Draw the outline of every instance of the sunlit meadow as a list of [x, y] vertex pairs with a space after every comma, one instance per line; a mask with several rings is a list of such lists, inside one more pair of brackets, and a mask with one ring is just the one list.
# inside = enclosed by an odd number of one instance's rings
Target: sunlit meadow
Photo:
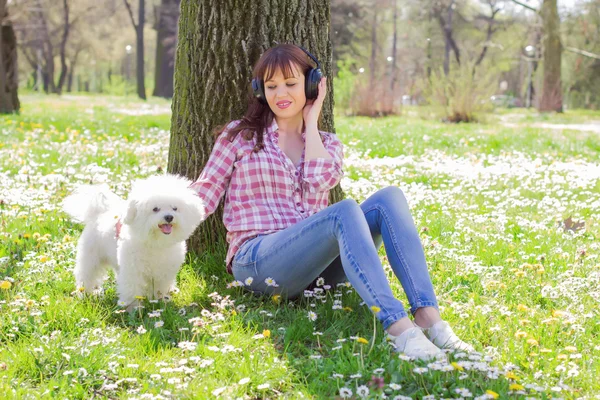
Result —
[[[349, 286], [330, 287], [325, 282], [296, 302], [250, 295], [225, 272], [223, 254], [190, 254], [178, 277], [179, 292], [169, 301], [140, 300], [140, 307], [131, 315], [118, 308], [113, 277], [106, 281], [102, 297], [77, 298], [72, 274], [75, 246], [83, 226], [71, 223], [59, 209], [60, 202], [77, 184], [106, 182], [119, 194], [125, 197], [133, 179], [165, 171], [169, 144], [170, 104], [156, 99], [145, 103], [109, 97], [24, 97], [21, 116], [0, 116], [0, 392], [2, 398], [292, 398], [486, 399], [505, 398], [600, 398], [600, 313], [600, 114], [571, 112], [558, 116], [540, 116], [532, 112], [505, 110], [472, 125], [448, 125], [423, 119], [421, 110], [406, 109], [402, 117], [371, 119], [336, 116], [336, 129], [346, 148], [345, 176], [341, 184], [348, 196], [361, 201], [380, 188], [397, 184], [406, 194], [424, 246], [442, 315], [478, 352], [450, 354], [447, 361], [417, 362], [391, 350], [373, 313]], [[380, 255], [396, 293], [406, 302], [401, 286], [395, 281], [382, 248]]]

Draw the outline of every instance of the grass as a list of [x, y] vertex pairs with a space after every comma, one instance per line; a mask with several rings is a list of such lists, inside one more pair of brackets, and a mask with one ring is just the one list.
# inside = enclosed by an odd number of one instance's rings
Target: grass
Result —
[[[338, 117], [335, 125], [346, 151], [345, 177], [342, 183], [347, 195], [361, 201], [380, 188], [395, 184], [404, 190], [419, 230], [442, 313], [463, 339], [474, 344], [478, 354], [450, 354], [449, 363], [425, 363], [408, 360], [391, 352], [372, 313], [350, 287], [324, 289], [294, 302], [255, 296], [231, 285], [223, 264], [224, 249], [213, 254], [190, 254], [178, 276], [179, 291], [170, 302], [144, 301], [133, 316], [117, 307], [113, 276], [107, 280], [103, 296], [77, 299], [72, 274], [76, 241], [82, 227], [69, 221], [59, 209], [59, 203], [77, 184], [106, 182], [118, 193], [125, 196], [133, 179], [163, 171], [168, 153], [169, 103], [156, 99], [144, 104], [128, 99], [105, 97], [52, 97], [25, 95], [21, 115], [0, 117], [0, 389], [4, 398], [335, 398], [352, 392], [351, 397], [388, 398], [593, 398], [600, 389], [598, 304], [600, 281], [599, 243], [600, 189], [598, 134], [574, 130], [557, 131], [534, 127], [536, 123], [579, 123], [600, 120], [598, 113], [576, 111], [547, 116], [521, 110], [502, 111], [478, 124], [447, 125], [413, 115], [378, 119]], [[380, 255], [394, 292], [409, 306], [382, 250]], [[519, 114], [518, 127], [506, 127], [500, 118], [508, 113]], [[568, 229], [567, 217], [585, 222], [585, 229]]]

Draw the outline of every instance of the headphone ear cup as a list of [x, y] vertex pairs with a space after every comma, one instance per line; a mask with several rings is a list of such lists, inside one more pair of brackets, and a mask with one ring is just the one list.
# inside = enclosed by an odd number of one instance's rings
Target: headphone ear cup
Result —
[[265, 104], [267, 104], [266, 98], [264, 92], [264, 83], [262, 79], [254, 78], [253, 78], [251, 82], [254, 97], [258, 99], [260, 103]]
[[322, 77], [322, 73], [319, 67], [309, 70], [309, 71], [306, 77], [305, 84], [305, 93], [307, 99], [316, 99], [318, 95], [318, 86]]

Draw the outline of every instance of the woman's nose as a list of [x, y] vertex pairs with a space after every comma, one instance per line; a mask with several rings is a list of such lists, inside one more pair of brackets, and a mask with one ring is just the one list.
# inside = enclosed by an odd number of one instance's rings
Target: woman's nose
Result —
[[276, 96], [279, 97], [283, 97], [287, 96], [288, 92], [287, 86], [286, 88], [284, 84], [283, 87], [281, 87], [277, 88], [277, 91]]

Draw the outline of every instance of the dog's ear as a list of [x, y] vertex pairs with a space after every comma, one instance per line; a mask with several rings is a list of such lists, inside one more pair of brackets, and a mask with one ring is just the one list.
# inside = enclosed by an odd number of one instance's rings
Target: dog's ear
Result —
[[137, 214], [138, 202], [132, 199], [128, 201], [127, 208], [123, 221], [124, 224], [128, 224], [128, 225], [132, 224]]

